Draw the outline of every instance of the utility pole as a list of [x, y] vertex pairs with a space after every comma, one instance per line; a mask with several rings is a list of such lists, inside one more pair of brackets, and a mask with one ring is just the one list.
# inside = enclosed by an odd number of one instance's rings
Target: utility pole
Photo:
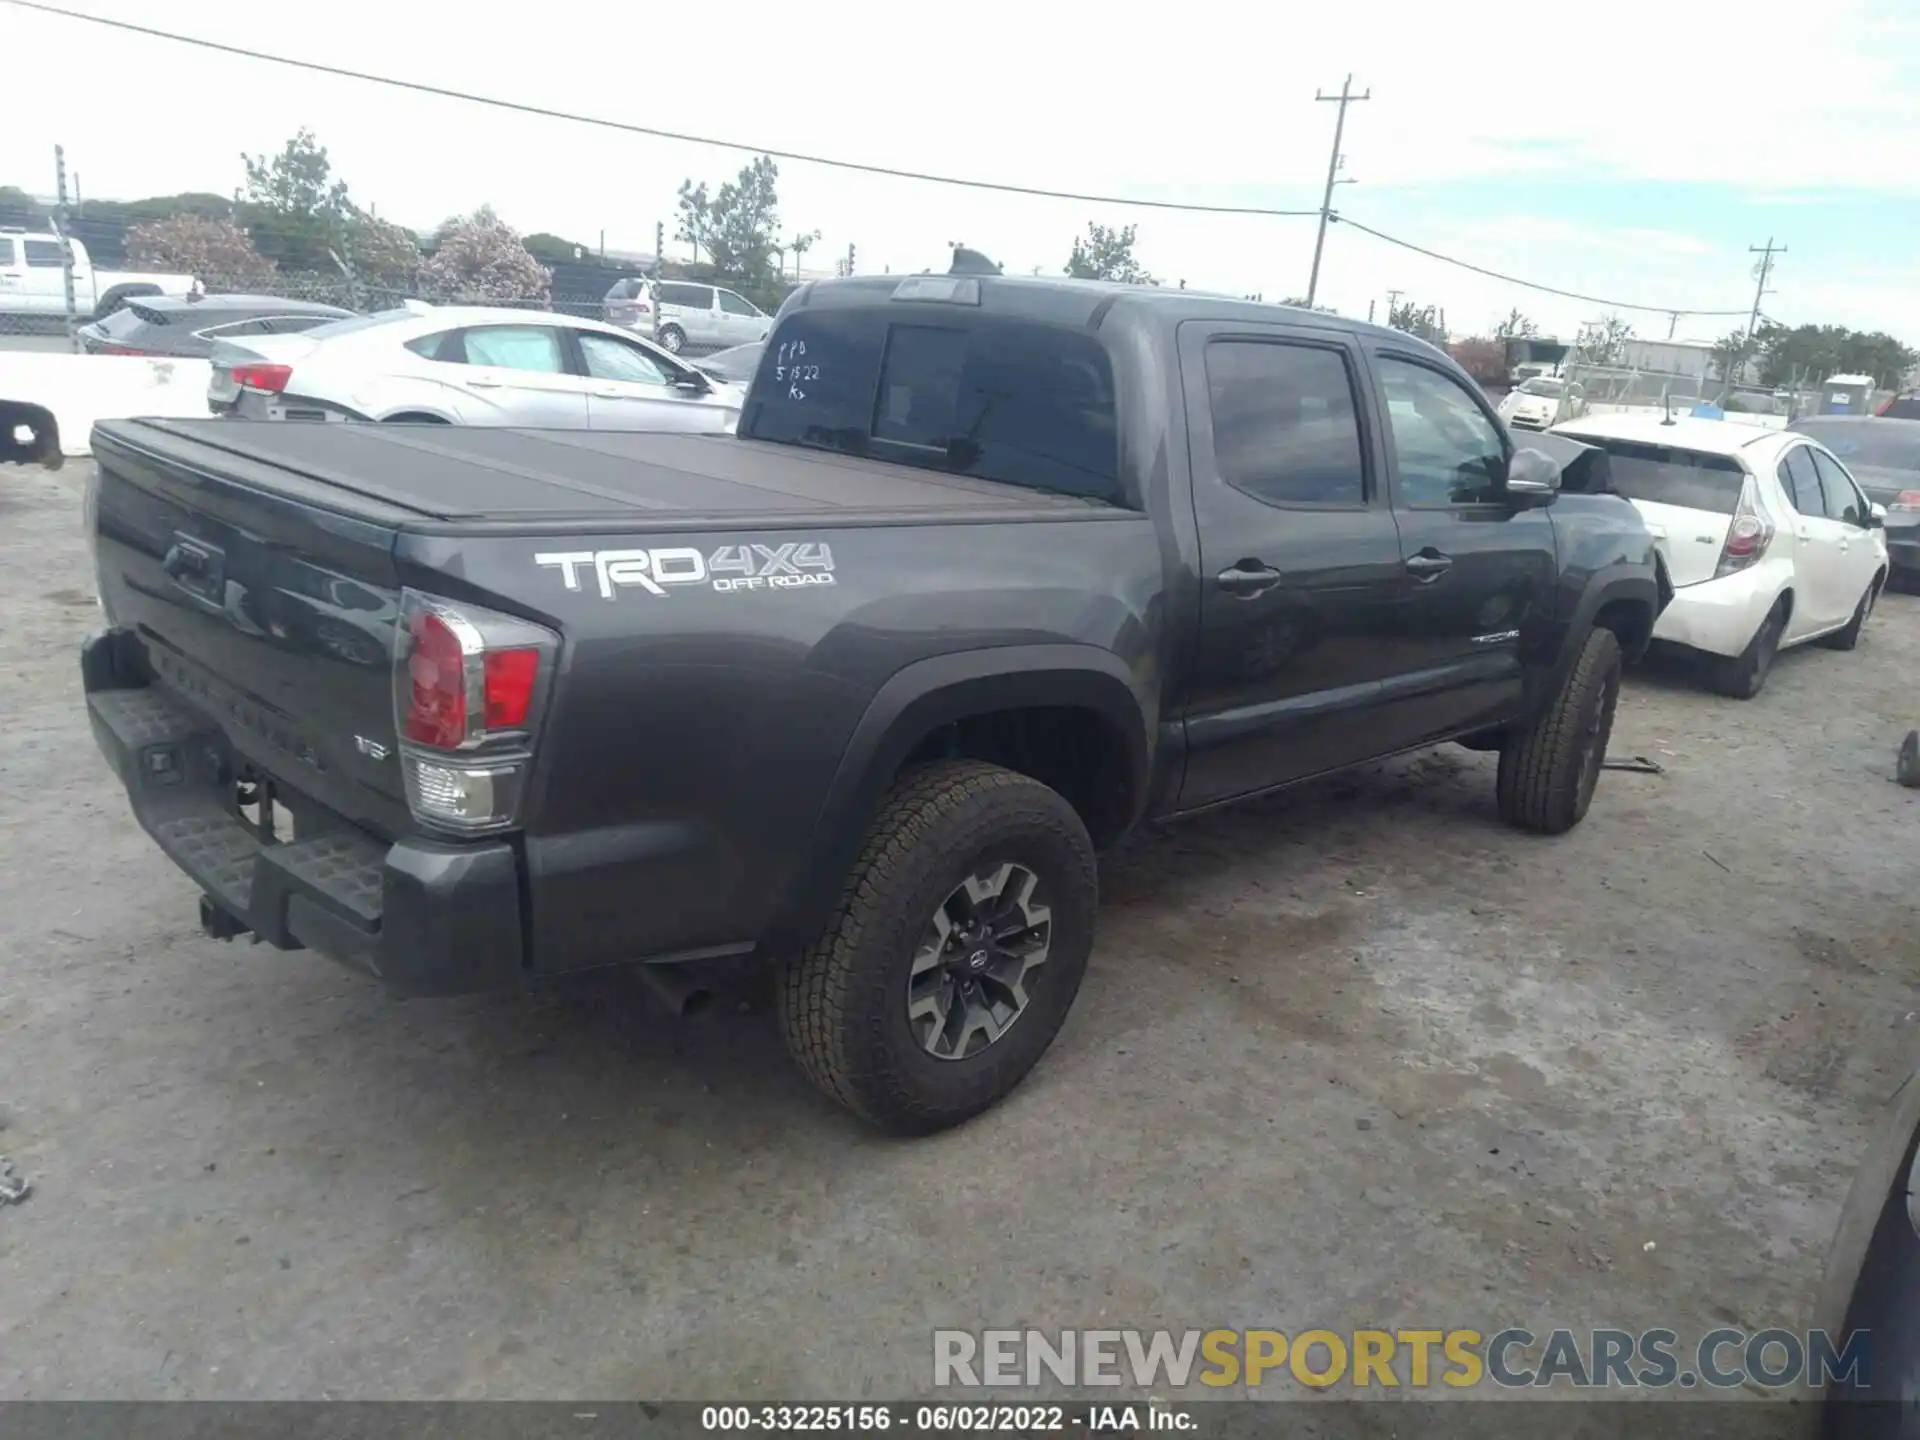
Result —
[[660, 278], [663, 274], [664, 248], [664, 221], [656, 221], [655, 234], [655, 261], [653, 269], [656, 278]]
[[77, 312], [72, 247], [68, 238], [69, 224], [67, 175], [63, 146], [55, 145], [57, 191], [55, 225], [56, 235], [61, 245], [66, 323], [70, 347], [77, 355], [82, 349], [76, 326]]
[[1368, 324], [1374, 323], [1375, 317], [1375, 309], [1377, 302], [1373, 297], [1369, 299]]
[[1310, 309], [1316, 304], [1318, 278], [1326, 232], [1330, 217], [1332, 195], [1342, 161], [1341, 148], [1346, 110], [1351, 103], [1370, 99], [1370, 88], [1359, 96], [1351, 93], [1351, 73], [1343, 81], [1341, 92], [1336, 96], [1323, 94], [1316, 90], [1315, 102], [1338, 103], [1336, 127], [1324, 191], [1306, 301]]
[[1680, 312], [1672, 312], [1670, 316], [1670, 322], [1668, 340], [1673, 341]]
[[1387, 292], [1389, 304], [1388, 314], [1386, 318], [1386, 323], [1392, 326], [1394, 312], [1400, 297], [1405, 291], [1390, 288]]
[[1787, 253], [1787, 247], [1783, 245], [1776, 247], [1770, 237], [1764, 247], [1749, 247], [1749, 252], [1758, 254], [1763, 258], [1758, 262], [1756, 292], [1750, 317], [1747, 338], [1750, 344], [1757, 327], [1757, 322], [1763, 297], [1767, 294], [1766, 286], [1774, 255]]

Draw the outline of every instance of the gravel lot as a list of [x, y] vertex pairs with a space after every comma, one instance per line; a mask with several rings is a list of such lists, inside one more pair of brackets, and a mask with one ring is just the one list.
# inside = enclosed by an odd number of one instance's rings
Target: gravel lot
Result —
[[1755, 703], [1718, 700], [1668, 668], [1629, 681], [1614, 750], [1661, 760], [1666, 775], [1607, 774], [1587, 824], [1554, 842], [1507, 832], [1492, 814], [1492, 758], [1449, 748], [1142, 839], [1106, 865], [1103, 928], [1085, 989], [1059, 1043], [1012, 1101], [961, 1131], [914, 1144], [879, 1139], [817, 1099], [789, 1069], [764, 1001], [685, 1028], [656, 1016], [630, 978], [601, 976], [532, 997], [402, 1004], [318, 958], [202, 939], [190, 886], [134, 827], [82, 721], [74, 646], [97, 617], [79, 527], [81, 468], [0, 472], [0, 672], [12, 697], [0, 741], [0, 1146], [35, 1183], [25, 1204], [0, 1210], [0, 1395], [12, 1397], [877, 1397], [925, 1392], [935, 1325], [1394, 1326], [1762, 1326], [1800, 1322], [1870, 1119], [1912, 1053], [1919, 797], [1889, 782], [1897, 739], [1919, 721], [1920, 598], [1889, 597], [1856, 654], [1791, 653]]

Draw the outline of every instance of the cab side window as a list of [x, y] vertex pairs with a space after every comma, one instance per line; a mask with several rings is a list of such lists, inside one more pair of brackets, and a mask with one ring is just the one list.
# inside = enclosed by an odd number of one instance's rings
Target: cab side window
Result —
[[1473, 396], [1455, 379], [1429, 367], [1390, 356], [1376, 356], [1387, 405], [1389, 428], [1398, 467], [1402, 505], [1425, 508], [1489, 502], [1497, 499], [1507, 466], [1506, 447], [1496, 426]]
[[1216, 464], [1224, 482], [1269, 505], [1359, 507], [1366, 503], [1365, 469], [1352, 380], [1344, 353], [1336, 348], [1274, 341], [1218, 340], [1208, 345], [1205, 359]]

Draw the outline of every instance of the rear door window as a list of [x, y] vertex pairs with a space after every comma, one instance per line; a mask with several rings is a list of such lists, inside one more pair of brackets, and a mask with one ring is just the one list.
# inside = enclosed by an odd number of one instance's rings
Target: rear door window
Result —
[[576, 335], [587, 374], [596, 379], [660, 386], [666, 386], [674, 378], [641, 347], [598, 332], [578, 331]]
[[1035, 489], [1125, 505], [1119, 477], [1116, 404], [1111, 364], [1101, 343], [1081, 329], [933, 306], [909, 320], [896, 308], [800, 311], [781, 325], [769, 342], [754, 396], [738, 429], [743, 437], [836, 450]]
[[1811, 450], [1806, 445], [1796, 445], [1783, 457], [1778, 470], [1779, 477], [1796, 512], [1804, 516], [1817, 517], [1825, 514], [1825, 504], [1818, 475], [1813, 463]]
[[727, 314], [745, 317], [755, 317], [761, 313], [750, 303], [743, 298], [729, 291], [721, 290], [717, 292], [721, 309]]
[[1614, 489], [1625, 498], [1730, 516], [1736, 511], [1747, 476], [1733, 457], [1626, 440], [1572, 436], [1606, 450]]
[[493, 326], [467, 329], [462, 337], [466, 364], [518, 371], [555, 374], [565, 373], [566, 367], [559, 335], [552, 328], [529, 326]]
[[1823, 452], [1809, 447], [1808, 452], [1820, 477], [1825, 496], [1827, 518], [1857, 526], [1864, 525], [1863, 507], [1850, 479], [1839, 463]]
[[1343, 353], [1333, 348], [1274, 342], [1222, 339], [1208, 345], [1205, 357], [1214, 450], [1221, 478], [1243, 492], [1272, 505], [1362, 506], [1365, 502], [1364, 467], [1352, 382]]

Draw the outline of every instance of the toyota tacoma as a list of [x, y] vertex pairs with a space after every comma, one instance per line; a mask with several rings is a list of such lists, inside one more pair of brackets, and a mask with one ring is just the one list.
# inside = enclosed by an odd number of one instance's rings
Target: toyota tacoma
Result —
[[760, 956], [779, 968], [778, 1009], [792, 1056], [825, 1093], [894, 1131], [933, 1131], [981, 1112], [1021, 1081], [1061, 1027], [1089, 961], [1098, 897], [1097, 853], [1134, 829], [1441, 741], [1498, 751], [1497, 808], [1515, 826], [1556, 835], [1582, 820], [1602, 767], [1621, 677], [1671, 593], [1647, 528], [1582, 446], [1519, 448], [1459, 366], [1412, 336], [1325, 315], [1193, 294], [1069, 281], [931, 275], [813, 282], [782, 306], [733, 436], [157, 419], [100, 423], [87, 509], [107, 627], [85, 642], [81, 668], [93, 730], [147, 832], [196, 884], [207, 931], [319, 951], [415, 996], [512, 987], [591, 967], [637, 963], [663, 992], [687, 995], [705, 961]]

